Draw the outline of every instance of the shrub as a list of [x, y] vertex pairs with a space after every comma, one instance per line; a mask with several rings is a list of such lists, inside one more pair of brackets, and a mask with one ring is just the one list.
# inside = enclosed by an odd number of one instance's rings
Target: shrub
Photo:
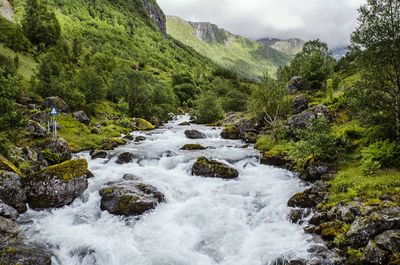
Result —
[[365, 163], [370, 164], [374, 161], [382, 165], [382, 167], [399, 167], [400, 163], [398, 160], [400, 153], [400, 148], [397, 142], [392, 142], [388, 139], [383, 141], [381, 140], [369, 145], [368, 147], [364, 147], [361, 151], [362, 159]]
[[219, 120], [223, 118], [224, 116], [220, 101], [215, 93], [211, 91], [207, 91], [201, 95], [200, 96], [196, 101], [196, 106], [194, 110], [193, 114], [197, 119], [199, 122], [204, 123], [211, 123]]
[[263, 135], [265, 136], [260, 136], [257, 141], [255, 145], [255, 148], [260, 151], [264, 153], [265, 152], [270, 150], [275, 146], [275, 142], [273, 137], [269, 135]]
[[42, 154], [44, 159], [48, 161], [51, 165], [59, 164], [61, 161], [61, 159], [59, 155], [47, 150], [45, 150], [41, 151]]

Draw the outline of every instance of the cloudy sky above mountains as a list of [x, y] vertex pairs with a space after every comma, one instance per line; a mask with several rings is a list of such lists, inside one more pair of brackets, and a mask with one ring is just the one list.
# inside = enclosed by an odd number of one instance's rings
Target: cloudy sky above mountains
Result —
[[158, 3], [167, 15], [176, 15], [190, 21], [201, 22], [211, 22], [235, 34], [241, 35], [253, 39], [257, 39], [267, 37], [274, 37], [283, 39], [297, 37], [307, 40], [319, 38], [327, 42], [331, 48], [342, 47], [348, 45], [350, 35], [357, 25], [358, 9], [360, 5], [365, 3], [365, 0], [245, 0], [158, 0]]

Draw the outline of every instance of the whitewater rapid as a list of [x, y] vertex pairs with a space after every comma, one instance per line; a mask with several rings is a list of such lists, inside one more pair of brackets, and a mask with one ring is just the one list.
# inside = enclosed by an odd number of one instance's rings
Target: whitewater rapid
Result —
[[[95, 177], [90, 179], [88, 189], [72, 205], [46, 211], [36, 211], [30, 210], [19, 219], [22, 234], [27, 240], [45, 243], [51, 248], [53, 255], [52, 262], [56, 265], [223, 265], [262, 265], [273, 264], [278, 257], [293, 258], [307, 258], [307, 249], [311, 244], [309, 236], [303, 232], [303, 228], [288, 221], [289, 209], [286, 205], [290, 196], [304, 189], [306, 185], [288, 171], [258, 164], [258, 151], [238, 140], [225, 140], [220, 137], [221, 129], [201, 125], [179, 126], [177, 124], [189, 120], [188, 116], [180, 116], [159, 129], [149, 132], [133, 132], [133, 136], [143, 135], [148, 139], [139, 143], [131, 142], [110, 152], [110, 158], [92, 160], [88, 152], [78, 153], [75, 158], [86, 158]], [[120, 217], [101, 211], [99, 189], [107, 182], [121, 180], [124, 174], [133, 174], [141, 178], [143, 182], [154, 186], [165, 195], [166, 202], [160, 204], [156, 209], [138, 217]], [[212, 179], [191, 175], [191, 167], [199, 156], [205, 156], [227, 164], [239, 171], [239, 178], [232, 180]], [[134, 162], [122, 165], [116, 164], [117, 156], [123, 152], [130, 152], [136, 155]], [[186, 138], [183, 132], [188, 129], [196, 129], [206, 134], [207, 139], [191, 140]], [[201, 151], [180, 151], [181, 146], [190, 143], [199, 143], [209, 149]]]

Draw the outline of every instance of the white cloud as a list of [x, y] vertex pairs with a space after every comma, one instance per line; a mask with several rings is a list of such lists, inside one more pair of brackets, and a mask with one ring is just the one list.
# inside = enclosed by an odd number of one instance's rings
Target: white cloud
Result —
[[349, 41], [349, 36], [356, 26], [358, 14], [357, 9], [366, 0], [248, 0], [246, 1], [240, 0], [159, 0], [157, 1], [166, 14], [179, 16], [187, 20], [192, 21], [211, 22], [233, 33], [245, 36], [249, 38], [256, 39], [266, 37], [288, 38], [297, 37], [307, 40], [319, 38], [327, 42], [333, 48], [347, 45]]

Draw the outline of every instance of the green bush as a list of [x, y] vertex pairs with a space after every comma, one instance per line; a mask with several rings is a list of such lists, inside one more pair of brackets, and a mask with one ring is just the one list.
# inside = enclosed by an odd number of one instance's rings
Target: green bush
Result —
[[256, 144], [255, 143], [255, 148], [261, 152], [263, 152], [263, 153], [270, 150], [275, 146], [275, 142], [274, 137], [273, 137], [269, 135], [263, 135], [258, 138]]
[[61, 161], [61, 159], [59, 155], [47, 150], [45, 150], [41, 151], [42, 154], [44, 159], [48, 161], [50, 164], [51, 165], [59, 164]]
[[385, 168], [392, 167], [400, 167], [399, 155], [400, 157], [400, 147], [398, 143], [390, 141], [391, 140], [387, 139], [383, 141], [381, 140], [369, 145], [368, 147], [364, 147], [361, 151], [363, 161], [371, 161], [366, 163], [372, 163], [372, 161], [378, 162], [381, 166]]
[[220, 101], [216, 94], [212, 91], [207, 91], [200, 95], [200, 96], [196, 101], [196, 106], [192, 114], [193, 115], [194, 115], [199, 122], [204, 123], [211, 123], [219, 120], [223, 118], [224, 116]]

